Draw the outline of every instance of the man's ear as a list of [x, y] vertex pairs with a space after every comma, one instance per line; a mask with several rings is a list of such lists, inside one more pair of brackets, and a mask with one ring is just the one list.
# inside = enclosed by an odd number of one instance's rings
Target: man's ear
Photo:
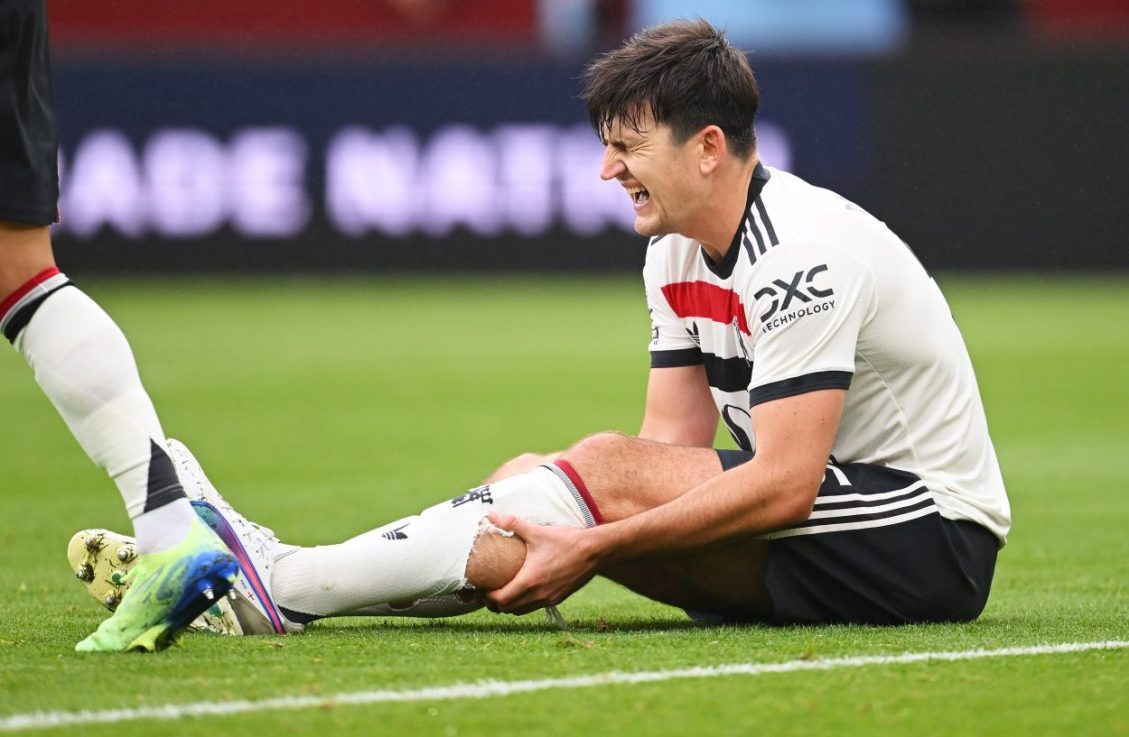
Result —
[[724, 132], [717, 125], [709, 125], [698, 132], [699, 171], [704, 175], [712, 173], [723, 161], [727, 152], [727, 143]]

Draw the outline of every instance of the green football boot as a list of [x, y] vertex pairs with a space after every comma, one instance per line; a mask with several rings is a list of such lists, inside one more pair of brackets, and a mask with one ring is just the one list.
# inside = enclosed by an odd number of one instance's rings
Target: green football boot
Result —
[[111, 617], [101, 623], [96, 631], [76, 645], [76, 652], [156, 651], [170, 646], [191, 622], [231, 589], [238, 573], [238, 565], [235, 558], [220, 539], [199, 519], [193, 518], [186, 540], [170, 550], [138, 556], [131, 569], [125, 574], [128, 587]]
[[[105, 529], [87, 529], [76, 532], [69, 543], [67, 553], [68, 561], [77, 578], [91, 596], [112, 613], [128, 590], [126, 575], [138, 561], [135, 538]], [[230, 636], [245, 634], [232, 607], [231, 600], [237, 598], [234, 589], [225, 597], [218, 597], [213, 604], [186, 627], [186, 632], [200, 631]]]

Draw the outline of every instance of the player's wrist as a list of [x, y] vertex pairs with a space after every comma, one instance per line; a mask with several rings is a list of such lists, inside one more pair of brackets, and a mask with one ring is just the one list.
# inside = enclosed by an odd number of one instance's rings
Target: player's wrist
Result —
[[622, 522], [613, 522], [600, 525], [589, 529], [582, 542], [583, 552], [598, 570], [625, 562], [631, 559], [634, 555], [631, 549], [629, 538], [624, 535], [625, 530]]

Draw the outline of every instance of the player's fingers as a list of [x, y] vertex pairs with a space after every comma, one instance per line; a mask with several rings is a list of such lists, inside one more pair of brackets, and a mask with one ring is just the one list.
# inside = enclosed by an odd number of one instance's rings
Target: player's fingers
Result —
[[523, 586], [519, 581], [521, 573], [501, 588], [487, 593], [484, 598], [488, 602], [488, 606], [494, 607], [493, 611], [504, 612], [509, 612], [512, 605], [523, 590]]
[[531, 611], [539, 606], [538, 586], [532, 581], [520, 570], [517, 575], [503, 587], [487, 593], [484, 598], [500, 612], [519, 614]]
[[537, 526], [530, 523], [519, 517], [512, 515], [494, 513], [487, 516], [487, 519], [495, 526], [501, 529], [512, 533], [522, 539], [528, 541], [531, 534], [535, 534]]
[[487, 520], [493, 525], [504, 531], [509, 532], [514, 531], [514, 526], [519, 520], [516, 516], [502, 513], [492, 513], [487, 515]]

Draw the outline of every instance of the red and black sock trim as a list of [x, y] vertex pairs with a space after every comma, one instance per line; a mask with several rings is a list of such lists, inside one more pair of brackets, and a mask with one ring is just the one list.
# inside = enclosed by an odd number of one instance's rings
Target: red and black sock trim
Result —
[[547, 466], [552, 470], [566, 483], [578, 503], [591, 517], [592, 526], [603, 524], [604, 520], [598, 506], [588, 490], [583, 480], [573, 466], [568, 462], [562, 459], [558, 460]]
[[0, 302], [0, 331], [10, 342], [14, 343], [19, 334], [46, 299], [57, 291], [73, 283], [54, 266], [42, 271]]

